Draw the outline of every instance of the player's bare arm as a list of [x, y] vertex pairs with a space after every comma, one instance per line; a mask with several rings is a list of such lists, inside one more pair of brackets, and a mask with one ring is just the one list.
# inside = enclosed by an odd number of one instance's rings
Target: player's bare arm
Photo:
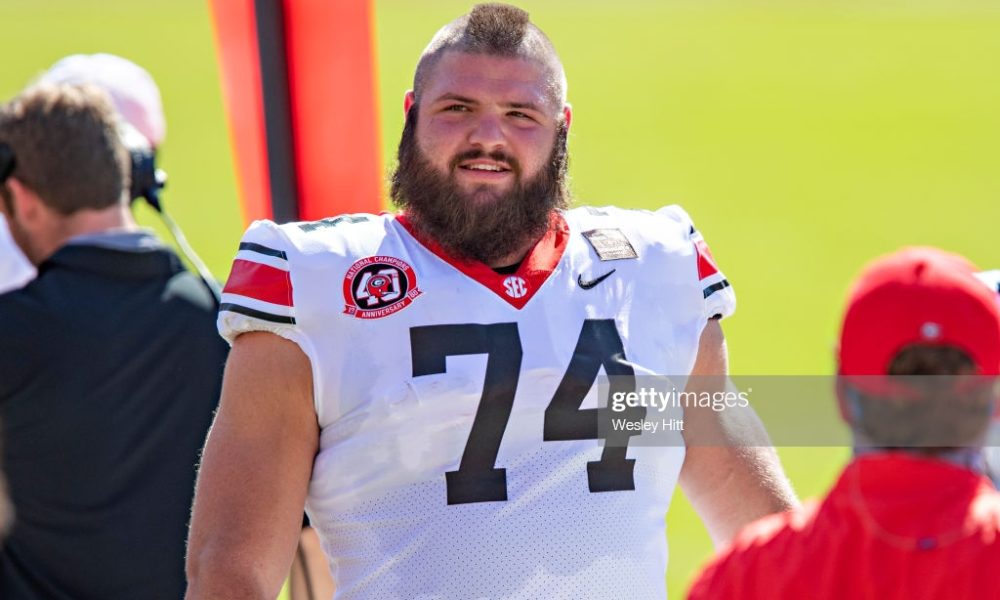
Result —
[[[760, 517], [795, 507], [798, 502], [762, 424], [751, 410], [714, 411], [709, 408], [690, 408], [686, 410], [684, 435], [688, 449], [680, 475], [680, 485], [705, 524], [716, 547], [729, 542], [743, 526]], [[710, 320], [702, 333], [695, 365], [692, 371], [693, 381], [703, 385], [717, 378], [704, 379], [698, 376], [728, 375], [728, 360], [724, 335], [718, 320]]]
[[313, 406], [311, 363], [296, 344], [271, 333], [254, 332], [241, 335], [235, 340], [227, 365], [219, 411], [207, 441], [197, 485], [187, 559], [188, 600], [276, 598], [290, 567], [301, 529], [303, 505], [318, 444], [318, 427]]

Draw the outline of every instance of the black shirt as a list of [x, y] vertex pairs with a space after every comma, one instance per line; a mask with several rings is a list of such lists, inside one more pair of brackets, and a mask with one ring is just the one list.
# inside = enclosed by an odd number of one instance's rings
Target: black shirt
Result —
[[0, 418], [3, 448], [2, 465], [16, 512], [14, 526], [0, 553], [0, 598], [10, 600], [34, 598], [81, 599], [182, 598], [185, 589], [184, 565], [185, 542], [197, 462], [219, 396], [223, 366], [228, 348], [215, 331], [215, 301], [201, 281], [183, 269], [178, 257], [164, 247], [127, 251], [91, 245], [66, 245], [39, 267], [39, 277], [20, 290], [0, 296]]

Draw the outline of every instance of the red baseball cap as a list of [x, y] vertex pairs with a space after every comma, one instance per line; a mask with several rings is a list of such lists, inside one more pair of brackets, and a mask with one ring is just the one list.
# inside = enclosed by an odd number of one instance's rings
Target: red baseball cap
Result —
[[911, 247], [876, 259], [864, 269], [851, 290], [841, 332], [839, 351], [839, 374], [851, 376], [886, 375], [891, 362], [904, 347], [913, 344], [944, 345], [957, 347], [967, 353], [975, 363], [979, 375], [1000, 375], [1000, 296], [976, 278], [976, 267], [964, 257], [931, 247]]

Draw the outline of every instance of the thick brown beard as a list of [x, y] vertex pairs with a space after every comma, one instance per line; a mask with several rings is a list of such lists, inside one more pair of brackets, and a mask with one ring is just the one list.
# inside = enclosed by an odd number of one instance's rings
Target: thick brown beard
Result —
[[[491, 264], [512, 254], [529, 242], [539, 239], [548, 229], [552, 211], [567, 208], [569, 196], [566, 185], [566, 175], [568, 170], [567, 129], [565, 123], [560, 124], [547, 164], [533, 179], [523, 182], [521, 170], [515, 158], [498, 152], [469, 151], [449, 160], [449, 174], [441, 174], [423, 154], [416, 143], [417, 105], [409, 111], [397, 153], [398, 165], [392, 176], [391, 197], [399, 208], [405, 210], [410, 221], [420, 234], [434, 240], [452, 256]], [[488, 199], [481, 198], [488, 190], [482, 189], [467, 193], [461, 190], [453, 174], [459, 161], [488, 156], [494, 160], [508, 162], [515, 176], [515, 182], [510, 190]]]

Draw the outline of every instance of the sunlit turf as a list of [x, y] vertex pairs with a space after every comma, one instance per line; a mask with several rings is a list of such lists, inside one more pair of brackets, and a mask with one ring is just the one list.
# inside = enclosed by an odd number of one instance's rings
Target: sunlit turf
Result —
[[[1000, 79], [995, 70], [1000, 51], [1000, 12], [994, 3], [957, 0], [804, 2], [747, 0], [615, 2], [542, 0], [523, 2], [560, 49], [568, 73], [575, 118], [570, 136], [573, 188], [579, 202], [653, 208], [678, 201], [691, 213], [736, 289], [740, 305], [736, 316], [725, 324], [735, 374], [830, 374], [838, 320], [848, 280], [867, 259], [905, 244], [936, 244], [965, 254], [985, 267], [1000, 267], [995, 231], [1000, 211]], [[129, 2], [82, 0], [4, 0], [0, 96], [8, 98], [29, 79], [65, 53], [108, 51], [128, 56], [150, 69], [162, 88], [169, 126], [161, 161], [172, 178], [164, 200], [215, 273], [224, 278], [242, 227], [207, 8], [202, 0], [144, 0]], [[419, 53], [436, 27], [468, 8], [470, 2], [383, 0], [376, 4], [384, 160], [389, 166], [401, 125], [402, 97]], [[671, 558], [668, 580], [672, 599], [681, 595], [692, 572], [711, 550], [702, 526], [679, 494], [668, 517]], [[845, 449], [784, 449], [780, 452], [794, 485], [806, 497], [823, 492], [848, 454]], [[158, 227], [149, 211], [139, 210], [141, 222]]]

